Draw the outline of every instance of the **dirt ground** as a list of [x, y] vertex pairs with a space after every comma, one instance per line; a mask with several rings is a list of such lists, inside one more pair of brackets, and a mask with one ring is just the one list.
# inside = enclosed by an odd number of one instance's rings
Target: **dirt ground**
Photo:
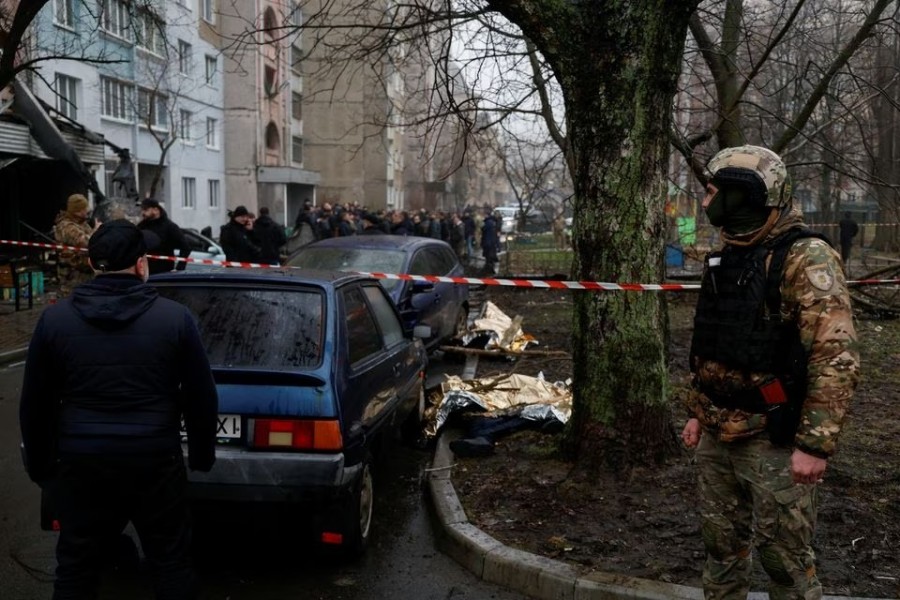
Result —
[[[633, 472], [625, 479], [601, 473], [590, 480], [577, 480], [569, 476], [571, 466], [558, 455], [556, 436], [534, 432], [519, 432], [500, 439], [490, 457], [458, 459], [452, 479], [469, 519], [477, 526], [510, 546], [574, 564], [584, 572], [606, 571], [699, 587], [703, 556], [695, 504], [695, 483], [690, 450], [663, 467]], [[820, 490], [819, 520], [815, 541], [819, 572], [826, 594], [900, 599], [900, 388], [900, 320], [868, 320], [860, 315], [856, 321], [860, 339], [863, 376], [850, 412], [837, 456], [830, 463]], [[489, 298], [510, 316], [523, 315], [523, 329], [539, 340], [541, 349], [570, 349], [571, 300], [566, 292], [489, 287]], [[671, 378], [682, 382], [687, 376], [687, 358], [695, 295], [671, 296]], [[541, 371], [550, 382], [571, 376], [571, 361], [529, 357], [514, 363], [483, 359], [479, 365], [479, 377], [510, 370], [531, 376]], [[756, 561], [753, 590], [765, 591], [766, 577]], [[684, 420], [682, 411], [674, 409], [679, 426]]]

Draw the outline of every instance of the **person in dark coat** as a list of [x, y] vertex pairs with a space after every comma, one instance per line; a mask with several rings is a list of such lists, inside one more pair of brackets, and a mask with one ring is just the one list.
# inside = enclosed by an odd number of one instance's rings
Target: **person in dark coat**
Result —
[[261, 249], [251, 234], [251, 230], [247, 229], [250, 218], [250, 212], [243, 206], [239, 206], [229, 213], [230, 221], [221, 227], [219, 240], [228, 261], [249, 262], [259, 262], [261, 258]]
[[845, 212], [842, 219], [839, 223], [839, 234], [842, 262], [846, 265], [849, 261], [853, 240], [858, 233], [859, 227], [857, 223], [852, 218], [850, 212]]
[[[165, 210], [158, 201], [152, 198], [147, 198], [142, 201], [141, 206], [142, 219], [138, 224], [139, 229], [153, 232], [161, 240], [154, 252], [159, 255], [170, 256], [176, 256], [175, 252], [178, 251], [177, 257], [186, 258], [190, 255], [191, 247], [179, 226], [170, 220]], [[187, 263], [180, 261], [149, 259], [150, 275], [158, 273], [185, 269]]]
[[199, 591], [189, 558], [191, 532], [181, 428], [182, 418], [186, 429], [189, 469], [206, 472], [215, 464], [218, 397], [207, 357], [193, 315], [182, 304], [160, 297], [156, 289], [145, 283], [149, 273], [146, 255], [159, 238], [123, 219], [103, 224], [91, 238], [88, 251], [90, 263], [97, 273], [95, 279], [76, 288], [71, 296], [46, 309], [36, 325], [28, 351], [20, 401], [20, 427], [28, 476], [52, 495], [60, 527], [54, 599], [96, 597], [101, 568], [100, 550], [131, 521], [138, 533], [143, 551], [154, 575], [157, 599], [196, 599]]
[[496, 272], [496, 265], [498, 261], [498, 254], [500, 243], [498, 221], [493, 213], [488, 213], [484, 220], [482, 227], [482, 237], [481, 239], [482, 251], [485, 261], [485, 272], [492, 274]]
[[271, 218], [268, 207], [260, 207], [259, 212], [260, 217], [256, 219], [253, 225], [253, 234], [261, 249], [261, 262], [272, 264], [279, 264], [281, 256], [281, 249], [287, 242], [286, 235], [282, 226]]
[[405, 236], [410, 235], [415, 235], [415, 228], [407, 213], [405, 211], [395, 210], [391, 217], [391, 224], [390, 233], [394, 235], [401, 235]]
[[367, 212], [363, 212], [359, 218], [362, 228], [361, 235], [382, 235], [385, 233], [383, 229], [381, 219], [373, 213]]
[[465, 230], [466, 257], [470, 260], [474, 257], [475, 234], [476, 228], [475, 221], [470, 211], [466, 210], [462, 218]]

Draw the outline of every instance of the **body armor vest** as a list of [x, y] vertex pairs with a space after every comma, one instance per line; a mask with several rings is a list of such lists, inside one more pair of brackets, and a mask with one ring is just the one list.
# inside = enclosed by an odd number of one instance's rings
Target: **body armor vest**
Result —
[[797, 228], [763, 244], [747, 248], [730, 246], [707, 256], [695, 318], [691, 352], [691, 369], [695, 368], [697, 358], [717, 361], [731, 368], [789, 377], [797, 371], [792, 356], [797, 352], [799, 333], [794, 322], [783, 322], [780, 313], [781, 298], [780, 287], [785, 258], [792, 245], [799, 239], [814, 237], [828, 241], [825, 237], [806, 228]]

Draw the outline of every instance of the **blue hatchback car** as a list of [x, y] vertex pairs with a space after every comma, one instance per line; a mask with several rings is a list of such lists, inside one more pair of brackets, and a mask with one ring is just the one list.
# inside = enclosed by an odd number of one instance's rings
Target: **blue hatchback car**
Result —
[[350, 273], [301, 271], [288, 269], [212, 269], [161, 274], [149, 280], [163, 296], [184, 304], [194, 313], [211, 363], [219, 395], [218, 461], [209, 473], [189, 473], [191, 498], [202, 501], [295, 504], [310, 512], [318, 541], [347, 555], [359, 553], [369, 541], [377, 483], [373, 467], [380, 448], [408, 421], [417, 424], [424, 409], [425, 349], [413, 331], [405, 329], [390, 298], [375, 279]]
[[[358, 235], [348, 237], [328, 238], [301, 247], [288, 258], [286, 265], [299, 268], [358, 272], [462, 277], [465, 271], [448, 243], [435, 239], [412, 236], [374, 235]], [[398, 309], [406, 327], [425, 325], [431, 328], [430, 335], [424, 340], [427, 349], [431, 350], [446, 340], [464, 334], [468, 325], [469, 293], [467, 284], [435, 283], [389, 279], [379, 279], [380, 284], [387, 290]]]

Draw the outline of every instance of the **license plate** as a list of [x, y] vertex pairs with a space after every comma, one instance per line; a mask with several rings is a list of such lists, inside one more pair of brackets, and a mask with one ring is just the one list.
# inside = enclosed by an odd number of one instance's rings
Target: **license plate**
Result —
[[[216, 436], [220, 439], [237, 439], [242, 437], [241, 419], [241, 415], [221, 414], [217, 418], [217, 427]], [[182, 438], [185, 439], [187, 434], [183, 419], [181, 425], [181, 430]]]

